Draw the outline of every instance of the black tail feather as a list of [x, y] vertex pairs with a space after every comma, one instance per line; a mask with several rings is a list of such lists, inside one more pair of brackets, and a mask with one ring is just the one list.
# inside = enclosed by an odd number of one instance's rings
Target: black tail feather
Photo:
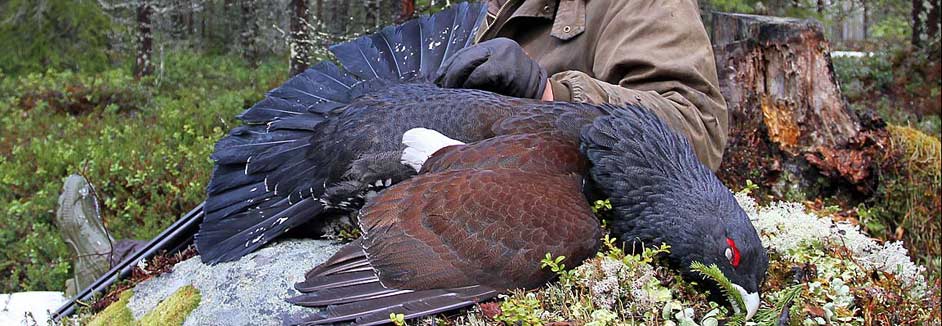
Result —
[[328, 62], [320, 62], [307, 70], [290, 79], [281, 86], [268, 92], [266, 98], [256, 104], [241, 114], [237, 118], [246, 123], [267, 123], [282, 118], [307, 113], [328, 113], [351, 102], [350, 89], [359, 81], [332, 63]]
[[313, 279], [306, 279], [305, 281], [297, 283], [295, 287], [298, 291], [305, 292], [310, 292], [327, 289], [341, 287], [377, 282], [378, 279], [372, 270], [365, 270], [367, 271], [349, 272], [320, 277]]
[[307, 293], [288, 299], [289, 303], [310, 307], [315, 307], [354, 302], [378, 298], [387, 297], [392, 295], [413, 292], [408, 290], [401, 290], [384, 287], [379, 281], [337, 288], [330, 288]]
[[470, 306], [474, 304], [495, 297], [498, 291], [481, 286], [474, 286], [465, 288], [453, 289], [444, 290], [444, 294], [437, 295], [434, 293], [429, 293], [422, 298], [411, 300], [405, 298], [395, 297], [391, 298], [399, 303], [385, 309], [377, 309], [373, 312], [356, 319], [355, 325], [377, 325], [389, 323], [390, 313], [396, 313], [403, 314], [405, 319], [413, 319], [445, 312]]
[[[223, 138], [216, 144], [214, 153], [210, 156], [218, 164], [245, 164], [247, 159], [261, 151], [267, 150], [272, 147], [289, 143], [294, 143], [303, 142], [310, 136], [310, 132], [303, 129], [287, 130], [289, 129], [280, 129], [275, 132], [269, 131], [266, 126], [257, 125], [239, 126], [232, 130], [227, 137]], [[282, 119], [277, 121], [287, 121], [298, 120], [304, 122], [313, 122], [311, 118], [307, 116], [299, 116], [295, 118]]]
[[257, 209], [252, 209], [229, 215], [224, 219], [204, 220], [199, 233], [195, 239], [197, 246], [203, 245], [200, 253], [204, 262], [213, 263], [235, 260], [255, 250], [274, 238], [308, 221], [311, 216], [318, 216], [325, 207], [318, 201], [310, 198], [306, 198], [298, 202], [288, 204], [287, 199], [282, 199], [271, 205], [259, 205]]
[[382, 59], [381, 53], [373, 44], [369, 37], [362, 37], [352, 41], [335, 45], [330, 48], [331, 52], [336, 56], [344, 68], [352, 74], [363, 80], [381, 79], [388, 80], [394, 80], [397, 78], [394, 74], [388, 62]]

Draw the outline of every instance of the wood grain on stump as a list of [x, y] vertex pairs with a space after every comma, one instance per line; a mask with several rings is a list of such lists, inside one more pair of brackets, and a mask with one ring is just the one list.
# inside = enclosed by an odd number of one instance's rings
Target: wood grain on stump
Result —
[[712, 19], [714, 50], [719, 74], [721, 91], [728, 103], [730, 118], [729, 139], [719, 177], [734, 189], [744, 186], [747, 180], [771, 186], [773, 194], [781, 196], [797, 185], [803, 190], [834, 186], [832, 181], [822, 186], [820, 176], [839, 179], [842, 187], [866, 195], [872, 192], [874, 156], [883, 138], [873, 136], [882, 130], [882, 125], [867, 118], [862, 120], [843, 100], [830, 58], [830, 48], [819, 23], [809, 20], [725, 13], [714, 13]]

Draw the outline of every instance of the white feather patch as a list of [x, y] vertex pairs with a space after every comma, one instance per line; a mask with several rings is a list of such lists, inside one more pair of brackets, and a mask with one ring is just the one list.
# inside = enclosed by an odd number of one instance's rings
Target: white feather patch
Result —
[[450, 138], [434, 130], [423, 128], [414, 128], [405, 132], [402, 137], [402, 143], [406, 146], [401, 157], [401, 163], [411, 167], [417, 172], [421, 170], [423, 164], [430, 156], [442, 148], [455, 145], [463, 145], [464, 143]]

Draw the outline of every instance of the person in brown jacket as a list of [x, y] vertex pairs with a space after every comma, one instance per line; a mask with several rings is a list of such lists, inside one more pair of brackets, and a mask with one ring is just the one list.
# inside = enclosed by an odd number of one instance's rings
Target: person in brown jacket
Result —
[[701, 161], [715, 171], [720, 164], [727, 139], [728, 120], [726, 104], [718, 88], [717, 71], [710, 42], [700, 18], [696, 0], [488, 0], [489, 19], [478, 35], [478, 44], [461, 50], [444, 64], [436, 80], [441, 86], [486, 89], [507, 95], [561, 101], [622, 104], [639, 104], [653, 111], [669, 125], [687, 136]]

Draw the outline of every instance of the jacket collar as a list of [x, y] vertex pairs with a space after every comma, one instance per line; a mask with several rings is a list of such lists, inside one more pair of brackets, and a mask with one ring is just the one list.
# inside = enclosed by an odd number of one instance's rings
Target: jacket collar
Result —
[[551, 35], [561, 40], [568, 40], [580, 34], [585, 30], [586, 22], [586, 4], [585, 0], [559, 0], [553, 26], [551, 31]]
[[488, 0], [489, 23], [486, 29], [479, 35], [488, 38], [494, 37], [510, 21], [520, 17], [543, 18], [553, 20], [551, 35], [561, 40], [568, 40], [582, 33], [585, 29], [586, 20], [585, 7], [586, 0]]

